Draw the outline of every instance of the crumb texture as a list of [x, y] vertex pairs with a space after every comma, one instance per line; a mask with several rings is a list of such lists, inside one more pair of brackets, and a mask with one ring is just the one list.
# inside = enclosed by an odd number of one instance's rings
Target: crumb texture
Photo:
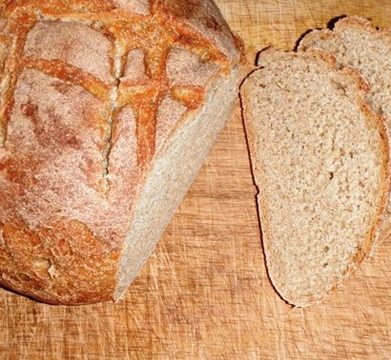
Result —
[[[338, 21], [333, 30], [317, 30], [310, 33], [302, 39], [299, 45], [299, 49], [303, 51], [315, 48], [324, 50], [335, 55], [340, 66], [349, 66], [359, 71], [366, 79], [369, 83], [371, 88], [368, 98], [373, 108], [377, 111], [383, 113], [387, 121], [388, 132], [390, 133], [391, 125], [391, 60], [390, 56], [391, 50], [391, 33], [387, 30], [377, 29], [368, 20], [358, 17], [347, 17]], [[391, 203], [389, 203], [386, 216], [382, 225], [381, 234], [383, 239], [388, 237], [391, 232]]]
[[243, 87], [245, 114], [256, 179], [259, 189], [259, 202], [264, 243], [269, 274], [277, 290], [286, 301], [298, 306], [304, 306], [319, 300], [354, 269], [357, 255], [367, 251], [376, 220], [384, 204], [385, 169], [388, 157], [385, 153], [386, 147], [377, 123], [363, 108], [359, 100], [360, 92], [355, 80], [342, 71], [337, 71], [324, 61], [310, 56], [268, 51], [261, 56], [260, 65], [265, 67], [252, 74]]

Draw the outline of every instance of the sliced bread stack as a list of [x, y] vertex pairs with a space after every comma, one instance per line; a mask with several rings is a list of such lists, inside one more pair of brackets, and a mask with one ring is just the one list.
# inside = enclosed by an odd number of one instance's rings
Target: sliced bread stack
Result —
[[[364, 57], [367, 63], [371, 60], [361, 52], [361, 45], [390, 54], [388, 49], [380, 49], [381, 41], [370, 43], [364, 37], [358, 49], [356, 61], [345, 61], [350, 57], [342, 50], [348, 47], [330, 31], [312, 33], [302, 41], [299, 52], [281, 52], [270, 48], [260, 53], [259, 66], [245, 81], [241, 90], [243, 108], [255, 180], [259, 189], [258, 200], [264, 247], [269, 275], [274, 286], [283, 299], [295, 306], [304, 307], [318, 302], [350, 275], [370, 252], [384, 230], [390, 183], [390, 167], [387, 125], [381, 109], [387, 95], [378, 87], [385, 86], [391, 75], [371, 88], [372, 78], [368, 82], [362, 74], [349, 66], [360, 62], [360, 57]], [[328, 41], [320, 50], [308, 49], [322, 40]], [[380, 71], [380, 59], [373, 59], [374, 63], [379, 62], [379, 69], [369, 65], [368, 73]], [[358, 43], [358, 36], [351, 39], [351, 45]], [[383, 62], [390, 62], [384, 54]], [[359, 30], [367, 26], [356, 25]]]

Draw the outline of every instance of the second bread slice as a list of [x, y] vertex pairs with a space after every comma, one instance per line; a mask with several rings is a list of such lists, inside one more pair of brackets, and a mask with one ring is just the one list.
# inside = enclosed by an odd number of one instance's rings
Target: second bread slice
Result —
[[[391, 128], [391, 32], [387, 30], [378, 29], [367, 20], [356, 16], [341, 18], [335, 25], [333, 29], [314, 30], [307, 34], [299, 43], [299, 50], [304, 51], [318, 49], [332, 54], [336, 57], [337, 63], [341, 66], [349, 66], [361, 72], [370, 85], [370, 90], [368, 97], [372, 107], [378, 111], [383, 113], [387, 121], [388, 132]], [[382, 240], [386, 238], [391, 234], [391, 203], [389, 203], [387, 213], [382, 224], [381, 233]]]
[[388, 190], [390, 185], [389, 172], [388, 139], [382, 118], [373, 113], [364, 100], [367, 85], [350, 70], [337, 70], [333, 61], [324, 55], [285, 53], [269, 49], [260, 55], [261, 68], [252, 73], [242, 86], [241, 94], [255, 180], [259, 190], [258, 200], [268, 272], [275, 288], [286, 301], [296, 306], [303, 307], [319, 301], [332, 289], [351, 274], [367, 255], [376, 239], [380, 220], [386, 206]]

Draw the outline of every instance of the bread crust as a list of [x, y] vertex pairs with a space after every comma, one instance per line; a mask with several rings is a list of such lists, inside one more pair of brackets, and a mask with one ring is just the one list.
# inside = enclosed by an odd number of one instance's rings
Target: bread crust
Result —
[[[18, 0], [4, 4], [0, 9], [0, 19], [5, 24], [0, 33], [0, 74], [2, 78], [0, 112], [1, 143], [0, 156], [0, 192], [2, 196], [0, 222], [0, 284], [25, 295], [51, 304], [84, 304], [113, 299], [118, 280], [118, 270], [126, 235], [133, 220], [134, 205], [154, 161], [163, 154], [166, 141], [188, 121], [194, 121], [205, 104], [207, 90], [219, 79], [227, 77], [241, 59], [234, 38], [216, 6], [210, 1], [113, 0], [109, 1], [57, 1]], [[170, 59], [178, 55], [173, 50], [178, 48], [192, 55], [178, 60], [187, 72], [193, 71], [200, 80], [196, 83], [176, 83], [167, 71]], [[127, 56], [134, 49], [141, 49], [143, 67], [130, 77], [126, 75], [126, 68], [135, 69]]]
[[[352, 68], [339, 68], [333, 55], [317, 49], [303, 53], [295, 53], [279, 51], [273, 48], [269, 48], [260, 54], [258, 65], [262, 67], [282, 57], [301, 57], [309, 61], [319, 61], [332, 70], [350, 78], [352, 87], [356, 89], [356, 100], [366, 117], [368, 126], [379, 132], [382, 140], [382, 149], [383, 159], [381, 173], [382, 182], [379, 190], [378, 207], [370, 228], [365, 235], [363, 246], [357, 250], [348, 263], [346, 271], [343, 276], [334, 283], [330, 292], [342, 284], [355, 271], [365, 258], [369, 255], [379, 239], [379, 231], [387, 208], [389, 191], [391, 184], [391, 176], [389, 138], [385, 123], [385, 118], [372, 110], [365, 97], [370, 88], [362, 75]], [[274, 263], [269, 251], [273, 237], [270, 228], [269, 220], [270, 216], [264, 204], [272, 200], [267, 198], [266, 193], [261, 186], [265, 181], [260, 170], [263, 166], [261, 159], [256, 158], [257, 135], [252, 124], [256, 120], [251, 117], [248, 101], [256, 89], [252, 85], [252, 77], [257, 75], [257, 70], [254, 70], [242, 85], [240, 91], [248, 144], [252, 161], [254, 181], [258, 189], [258, 207], [268, 274], [272, 284], [283, 300], [296, 307], [306, 307], [321, 302], [329, 293], [325, 293], [320, 296], [310, 295], [294, 297], [290, 294], [283, 293], [278, 279], [274, 278], [275, 269], [279, 265]]]

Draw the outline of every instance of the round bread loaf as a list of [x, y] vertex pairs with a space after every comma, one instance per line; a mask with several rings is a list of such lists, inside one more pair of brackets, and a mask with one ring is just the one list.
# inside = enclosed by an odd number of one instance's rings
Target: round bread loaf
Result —
[[0, 284], [15, 291], [52, 304], [84, 304], [119, 298], [136, 275], [151, 252], [222, 128], [237, 97], [239, 52], [234, 38], [214, 3], [208, 0], [89, 0], [60, 1], [17, 0], [3, 2], [0, 6], [0, 198]]

